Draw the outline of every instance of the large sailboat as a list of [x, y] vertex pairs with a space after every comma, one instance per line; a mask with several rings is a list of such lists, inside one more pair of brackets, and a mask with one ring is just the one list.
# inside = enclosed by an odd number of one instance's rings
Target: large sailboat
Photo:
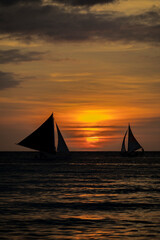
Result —
[[[121, 154], [125, 156], [131, 156], [142, 155], [144, 154], [144, 150], [143, 148], [136, 139], [133, 134], [129, 123], [128, 129], [125, 133], [122, 144], [121, 150]], [[126, 149], [126, 137], [128, 133], [128, 149]], [[141, 151], [138, 151], [139, 150]]]
[[[69, 152], [69, 150], [62, 135], [58, 126], [57, 123], [55, 124], [55, 121], [52, 113], [51, 115], [41, 126], [28, 136], [18, 143], [18, 145], [19, 145], [36, 150], [37, 150], [41, 153], [46, 153], [50, 155], [53, 155], [57, 153], [65, 153], [65, 154]], [[57, 133], [58, 141], [57, 147], [56, 148], [55, 139], [55, 129], [57, 129]]]

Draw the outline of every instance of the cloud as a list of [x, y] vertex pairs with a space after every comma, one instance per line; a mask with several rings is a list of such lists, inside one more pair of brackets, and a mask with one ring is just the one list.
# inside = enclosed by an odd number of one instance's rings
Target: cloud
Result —
[[0, 22], [0, 34], [8, 35], [22, 40], [30, 41], [36, 38], [44, 39], [52, 42], [56, 41], [58, 42], [66, 41], [70, 42], [93, 41], [99, 40], [117, 42], [115, 41], [130, 42], [146, 42], [159, 44], [160, 40], [160, 9], [154, 8], [147, 12], [137, 15], [120, 15], [115, 12], [107, 11], [102, 14], [88, 12], [81, 12], [70, 8], [68, 12], [63, 6], [55, 5], [18, 5], [0, 8], [1, 21]]
[[43, 0], [33, 0], [35, 1], [31, 0], [0, 0], [0, 5], [8, 6], [18, 4], [22, 4], [20, 5], [24, 4], [28, 4], [32, 3], [33, 4], [42, 3]]
[[89, 128], [94, 130], [95, 129], [120, 129], [125, 127], [123, 126], [108, 125], [90, 125], [92, 126], [88, 125], [82, 125], [82, 122], [81, 125], [69, 125], [62, 127], [65, 129], [87, 129]]
[[86, 130], [88, 131], [79, 130], [75, 129], [77, 130], [63, 130], [63, 132], [64, 132], [66, 136], [72, 136], [72, 138], [88, 137], [93, 137], [95, 136], [100, 137], [102, 138], [107, 136], [108, 137], [117, 136], [122, 134], [123, 133], [122, 130], [116, 131], [117, 130], [103, 131], [99, 131], [93, 132], [95, 131], [90, 131]]
[[4, 72], [0, 71], [0, 90], [5, 90], [3, 89], [11, 88], [15, 87], [20, 84], [20, 80], [15, 79], [18, 77], [14, 74], [9, 72]]
[[99, 4], [107, 4], [117, 2], [117, 0], [52, 0], [53, 2], [62, 3], [67, 4], [65, 5], [80, 6], [91, 6]]
[[160, 116], [156, 116], [158, 117], [152, 117], [137, 119], [137, 123], [136, 124], [138, 128], [149, 129], [149, 128], [151, 129], [156, 128], [154, 129], [159, 129], [160, 132]]
[[[57, 3], [69, 5], [76, 6], [92, 6], [98, 4], [106, 4], [113, 3], [119, 0], [52, 0], [53, 3]], [[31, 0], [0, 0], [0, 4], [6, 6], [8, 6], [18, 4], [22, 5], [33, 4], [41, 4], [45, 2], [42, 0], [33, 0], [35, 1]], [[49, 5], [49, 0], [48, 3]]]
[[10, 50], [0, 50], [0, 64], [13, 63], [25, 62], [30, 61], [34, 61], [39, 60], [43, 57], [41, 56], [45, 53], [37, 52], [26, 52], [26, 53], [19, 51], [21, 50], [16, 49], [12, 49]]

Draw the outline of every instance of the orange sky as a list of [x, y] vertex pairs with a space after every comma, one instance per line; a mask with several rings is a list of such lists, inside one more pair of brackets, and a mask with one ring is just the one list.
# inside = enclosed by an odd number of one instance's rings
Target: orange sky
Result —
[[0, 73], [0, 150], [27, 150], [15, 144], [34, 130], [54, 112], [55, 119], [63, 134], [70, 150], [115, 150], [119, 151], [125, 131], [129, 122], [136, 137], [145, 150], [159, 150], [160, 132], [160, 70], [159, 65], [160, 53], [159, 49], [160, 31], [159, 26], [160, 20], [160, 0], [128, 0], [112, 1], [108, 4], [101, 4], [105, 1], [96, 1], [100, 4], [89, 4], [87, 0], [85, 5], [78, 4], [74, 7], [70, 0], [67, 5], [61, 3], [66, 1], [43, 1], [37, 0], [36, 4], [31, 1], [22, 1], [21, 4], [15, 0], [12, 5], [0, 1], [0, 10], [2, 21], [0, 25], [0, 64], [1, 68]]

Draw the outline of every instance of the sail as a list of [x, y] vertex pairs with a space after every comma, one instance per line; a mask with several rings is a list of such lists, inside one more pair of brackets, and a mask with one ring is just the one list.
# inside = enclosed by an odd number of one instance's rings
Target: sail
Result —
[[58, 141], [57, 152], [69, 152], [69, 150], [61, 133], [57, 124], [56, 124], [58, 136]]
[[128, 131], [128, 152], [132, 152], [142, 148], [142, 147], [135, 138], [131, 130], [130, 126], [129, 124]]
[[126, 152], [125, 143], [126, 136], [127, 134], [127, 130], [126, 132], [123, 139], [121, 150], [121, 152]]
[[24, 139], [20, 142], [18, 144], [22, 146], [43, 152], [50, 153], [54, 153], [56, 152], [55, 147], [55, 143], [54, 128], [54, 124], [53, 113], [40, 127], [31, 134]]

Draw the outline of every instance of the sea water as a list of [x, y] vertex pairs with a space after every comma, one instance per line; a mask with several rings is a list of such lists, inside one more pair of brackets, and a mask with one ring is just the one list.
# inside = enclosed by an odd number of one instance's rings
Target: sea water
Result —
[[68, 157], [54, 158], [53, 160], [41, 159], [34, 153], [13, 153], [0, 153], [0, 240], [21, 240], [36, 239], [40, 240], [63, 239], [80, 239], [84, 240], [93, 239], [102, 240], [119, 239], [124, 240], [129, 239], [144, 240], [160, 239], [160, 154], [146, 156], [139, 158], [125, 158], [113, 153], [112, 154], [96, 152], [85, 153], [83, 152], [71, 153]]

